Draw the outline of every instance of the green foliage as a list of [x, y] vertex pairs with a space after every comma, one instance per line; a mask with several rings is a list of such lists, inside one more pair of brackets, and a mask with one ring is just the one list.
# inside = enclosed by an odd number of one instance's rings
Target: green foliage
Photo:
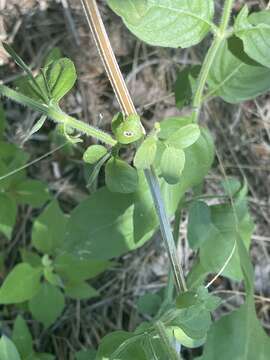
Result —
[[243, 101], [255, 98], [259, 95], [262, 94], [270, 89], [270, 72], [269, 68], [257, 65], [250, 65], [243, 62], [229, 51], [228, 46], [228, 42], [224, 40], [217, 53], [209, 74], [208, 81], [209, 91], [208, 95], [215, 96], [219, 96], [228, 103], [239, 103]]
[[6, 122], [5, 113], [2, 105], [0, 101], [0, 139], [2, 139], [5, 129], [6, 125]]
[[[134, 249], [142, 245], [151, 238], [158, 226], [158, 221], [155, 211], [155, 207], [151, 200], [151, 195], [144, 176], [140, 173], [137, 191], [132, 194], [121, 194], [113, 193], [105, 188], [99, 189], [87, 199], [79, 204], [73, 211], [68, 222], [64, 246], [65, 251], [72, 253], [78, 257], [85, 254], [93, 259], [109, 259]], [[203, 129], [200, 138], [191, 146], [185, 150], [186, 164], [182, 174], [182, 178], [180, 183], [176, 185], [169, 185], [162, 181], [160, 181], [163, 198], [165, 202], [168, 213], [172, 216], [175, 211], [181, 198], [188, 189], [201, 183], [212, 165], [214, 154], [213, 141], [207, 130]], [[161, 122], [161, 128], [160, 135], [163, 139], [182, 127], [189, 124], [191, 118], [170, 118]], [[88, 214], [93, 214], [90, 218]]]
[[176, 184], [180, 181], [181, 177], [185, 164], [185, 154], [183, 150], [174, 148], [174, 147], [169, 146], [167, 147], [166, 147], [162, 154], [161, 160], [160, 163], [161, 175], [165, 180], [167, 183], [172, 184]]
[[270, 66], [270, 52], [269, 50], [270, 44], [269, 40], [270, 36], [270, 11], [268, 10], [263, 11], [252, 14], [248, 16], [249, 11], [247, 5], [243, 7], [243, 8], [236, 19], [234, 28], [236, 36], [242, 40], [244, 45], [244, 49], [248, 56], [256, 61], [261, 64], [269, 68]]
[[[130, 333], [122, 331], [118, 331], [104, 337], [99, 347], [95, 360], [102, 360], [106, 358], [114, 357], [118, 360], [127, 360], [125, 359], [134, 360], [146, 360], [145, 354], [143, 349], [139, 343], [136, 343], [137, 338], [136, 336], [134, 342], [134, 335]], [[117, 352], [117, 357], [113, 355]]]
[[42, 272], [41, 268], [34, 268], [29, 265], [30, 264], [22, 263], [17, 265], [16, 265], [8, 275], [0, 289], [0, 304], [13, 304], [20, 303], [26, 301], [30, 299], [39, 291], [40, 287], [40, 279]]
[[12, 231], [16, 221], [17, 208], [15, 200], [6, 194], [2, 193], [4, 194], [0, 194], [0, 232], [5, 235], [8, 239], [11, 239]]
[[178, 72], [176, 81], [174, 86], [175, 100], [176, 106], [181, 109], [183, 107], [190, 104], [192, 100], [193, 93], [195, 89], [196, 85], [196, 81], [199, 74], [199, 72], [201, 68], [198, 64], [194, 66], [189, 66]]
[[214, 2], [211, 0], [185, 1], [179, 1], [161, 0], [157, 2], [153, 0], [107, 0], [109, 5], [118, 15], [122, 17], [125, 24], [137, 37], [151, 45], [177, 48], [178, 47], [186, 48], [199, 43], [214, 26], [211, 22], [214, 14]]
[[55, 200], [50, 203], [37, 219], [35, 220], [32, 231], [32, 243], [34, 247], [38, 250], [43, 253], [52, 255], [61, 247], [64, 240], [65, 230], [67, 222], [67, 217], [63, 213], [60, 208], [57, 201]]
[[250, 308], [244, 304], [241, 308], [224, 317], [213, 325], [209, 333], [202, 360], [214, 360], [218, 359], [223, 360], [227, 359], [252, 360], [254, 359], [265, 360], [269, 358], [270, 350], [270, 343], [269, 338], [262, 328], [256, 316], [255, 310]]
[[29, 302], [29, 308], [33, 317], [37, 320], [41, 322], [46, 328], [53, 324], [56, 320], [61, 314], [64, 308], [65, 304], [65, 299], [63, 293], [56, 287], [48, 283], [43, 283], [40, 287], [38, 292]]
[[17, 184], [14, 188], [14, 193], [13, 194], [15, 198], [19, 204], [21, 203], [30, 205], [35, 208], [40, 207], [47, 201], [51, 198], [50, 197], [48, 190], [47, 184], [44, 183], [40, 181], [36, 180], [27, 179], [27, 180], [21, 182]]
[[187, 235], [190, 247], [193, 249], [199, 248], [208, 237], [210, 232], [212, 231], [211, 216], [211, 212], [209, 206], [205, 202], [201, 201], [194, 201], [191, 205], [189, 210], [188, 227], [188, 233]]
[[82, 350], [78, 352], [77, 352], [75, 356], [76, 358], [76, 360], [95, 360], [96, 356], [96, 351], [92, 350]]
[[157, 149], [157, 140], [155, 136], [151, 135], [145, 139], [138, 148], [134, 157], [134, 166], [139, 170], [149, 169], [152, 164], [154, 163]]
[[33, 345], [32, 336], [24, 319], [19, 315], [18, 315], [15, 321], [13, 329], [12, 338], [13, 341], [22, 359], [26, 359], [29, 355], [32, 355], [33, 349]]
[[106, 185], [111, 192], [116, 193], [121, 193], [126, 194], [135, 192], [138, 186], [138, 174], [136, 170], [131, 166], [121, 159], [112, 157], [107, 163], [105, 167], [105, 181]]
[[57, 104], [73, 87], [75, 83], [77, 77], [76, 72], [74, 65], [72, 61], [66, 58], [62, 58], [54, 61], [50, 61], [48, 65], [41, 69], [41, 73], [35, 77], [35, 81], [38, 85], [39, 91], [37, 91], [33, 84], [32, 78], [28, 78], [30, 77], [20, 79], [17, 83], [18, 88], [21, 93], [34, 99], [41, 102], [44, 102], [44, 94], [46, 94], [47, 102], [51, 101], [51, 100]]
[[191, 146], [192, 145], [199, 139], [200, 135], [200, 129], [198, 125], [194, 124], [190, 124], [179, 128], [176, 132], [172, 134], [167, 138], [165, 143], [169, 146], [173, 147], [177, 149], [184, 149]]
[[80, 283], [71, 284], [66, 286], [65, 287], [65, 294], [71, 298], [77, 300], [81, 300], [93, 298], [99, 296], [99, 292], [87, 283], [86, 282], [82, 282]]
[[138, 309], [141, 313], [146, 314], [150, 316], [154, 316], [158, 311], [161, 305], [162, 301], [161, 297], [157, 294], [156, 294], [147, 293], [138, 299], [137, 305]]
[[[245, 246], [249, 247], [254, 226], [252, 221], [248, 212], [246, 196], [247, 189], [244, 187], [235, 194], [233, 206], [230, 202], [222, 204], [209, 206], [205, 203], [201, 202], [195, 202], [191, 207], [189, 215], [188, 236], [188, 240], [193, 248], [199, 248], [199, 255], [200, 263], [193, 269], [193, 273], [198, 277], [198, 268], [200, 276], [205, 277], [208, 272], [219, 272], [228, 260], [228, 264], [222, 272], [222, 274], [236, 280], [241, 280], [243, 276], [241, 268], [241, 264], [236, 245], [239, 235], [243, 239]], [[199, 232], [202, 227], [204, 232]]]
[[[269, 56], [270, 14], [269, 10], [250, 14], [246, 5], [240, 12], [231, 28], [229, 23], [233, 1], [226, 0], [219, 28], [213, 23], [215, 3], [211, 0], [186, 1], [174, 0], [107, 0], [110, 6], [136, 36], [149, 44], [168, 47], [187, 47], [197, 44], [212, 30], [214, 40], [201, 65], [186, 68], [178, 73], [175, 89], [176, 104], [179, 108], [192, 104], [191, 116], [165, 119], [146, 135], [138, 115], [126, 116], [120, 113], [113, 118], [111, 127], [114, 137], [66, 114], [59, 108], [59, 102], [74, 86], [76, 75], [74, 64], [56, 49], [50, 53], [38, 75], [34, 76], [30, 69], [8, 44], [3, 46], [27, 75], [16, 83], [19, 92], [0, 84], [0, 94], [43, 114], [28, 136], [39, 130], [48, 117], [56, 122], [61, 143], [68, 142], [75, 157], [74, 144], [82, 141], [81, 134], [92, 136], [107, 146], [92, 145], [84, 152], [83, 160], [92, 166], [91, 185], [105, 163], [105, 187], [99, 188], [75, 207], [69, 216], [63, 213], [57, 200], [50, 201], [33, 223], [31, 244], [20, 249], [22, 263], [17, 263], [4, 280], [0, 290], [0, 303], [4, 305], [24, 303], [21, 309], [28, 308], [33, 318], [48, 328], [61, 316], [65, 306], [65, 297], [79, 301], [99, 296], [99, 292], [87, 282], [114, 264], [108, 260], [140, 247], [151, 238], [159, 226], [173, 256], [169, 257], [174, 271], [177, 255], [168, 235], [170, 230], [166, 217], [173, 217], [178, 209], [188, 206], [188, 227], [187, 236], [190, 247], [199, 254], [189, 275], [187, 290], [174, 295], [170, 282], [164, 294], [146, 294], [138, 300], [138, 310], [151, 318], [132, 332], [117, 331], [104, 337], [97, 352], [85, 350], [73, 354], [76, 359], [159, 360], [178, 359], [179, 347], [195, 348], [205, 346], [201, 360], [228, 359], [268, 359], [270, 351], [270, 342], [257, 320], [253, 296], [253, 272], [248, 253], [251, 236], [254, 226], [247, 208], [247, 188], [235, 181], [225, 180], [223, 201], [214, 204], [204, 201], [200, 190], [214, 159], [214, 145], [209, 131], [197, 124], [203, 101], [217, 95], [231, 104], [254, 98], [270, 89], [270, 63]], [[16, 220], [17, 205], [26, 204], [35, 207], [42, 207], [51, 198], [44, 183], [28, 178], [24, 169], [29, 156], [17, 147], [2, 141], [6, 122], [0, 107], [0, 232], [10, 240]], [[211, 314], [220, 304], [220, 300], [207, 291], [213, 280], [204, 288], [203, 283], [209, 273], [217, 273], [239, 281], [244, 280], [246, 295], [245, 303], [237, 310], [213, 323]], [[0, 359], [19, 360], [54, 359], [49, 353], [37, 354], [33, 347], [35, 343], [24, 319], [19, 314], [14, 325], [12, 339], [18, 350], [9, 339], [3, 336], [0, 341]], [[127, 155], [134, 154], [133, 167], [120, 157], [128, 149]], [[1, 256], [1, 268], [5, 269], [5, 258]], [[208, 92], [204, 95], [206, 84]]]
[[100, 145], [93, 145], [89, 147], [86, 150], [83, 155], [83, 160], [87, 163], [92, 164], [92, 165], [96, 163], [107, 154], [108, 151], [107, 150], [104, 146]]
[[15, 346], [10, 339], [5, 336], [2, 336], [0, 340], [0, 359], [3, 360], [21, 360], [21, 358]]

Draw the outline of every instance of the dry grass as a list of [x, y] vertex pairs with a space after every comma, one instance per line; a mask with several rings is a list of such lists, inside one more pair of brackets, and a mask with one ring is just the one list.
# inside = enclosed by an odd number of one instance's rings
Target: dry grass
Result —
[[[0, 0], [0, 39], [12, 42], [17, 51], [36, 70], [52, 47], [59, 46], [64, 54], [75, 61], [78, 71], [78, 82], [76, 88], [63, 105], [67, 111], [96, 125], [108, 128], [113, 114], [119, 109], [83, 18], [79, 1], [75, 0], [67, 7], [68, 1], [30, 0]], [[256, 224], [256, 230], [253, 237], [252, 256], [255, 267], [258, 313], [265, 327], [269, 329], [270, 290], [269, 286], [270, 270], [270, 235], [269, 231], [270, 221], [269, 201], [270, 191], [269, 159], [270, 151], [270, 97], [266, 95], [255, 101], [247, 102], [239, 106], [228, 106], [217, 100], [209, 102], [205, 107], [202, 116], [203, 123], [210, 127], [214, 133], [219, 157], [227, 174], [247, 179], [249, 186], [249, 202]], [[166, 257], [158, 236], [153, 242], [119, 260], [121, 265], [96, 280], [96, 286], [103, 292], [99, 301], [69, 302], [63, 315], [53, 327], [40, 333], [41, 329], [34, 325], [32, 330], [39, 338], [37, 345], [40, 351], [53, 351], [58, 359], [68, 359], [70, 353], [83, 347], [95, 346], [104, 334], [115, 329], [134, 329], [140, 318], [136, 309], [136, 298], [147, 291], [157, 291], [166, 285]], [[172, 87], [178, 70], [187, 63], [197, 64], [205, 49], [204, 45], [190, 51], [176, 51], [152, 48], [134, 39], [123, 27], [119, 19], [108, 10], [102, 1], [101, 8], [112, 43], [136, 105], [143, 116], [145, 128], [151, 128], [154, 121], [180, 113], [173, 104]], [[82, 175], [74, 165], [77, 161], [76, 157], [69, 163], [61, 154], [55, 153], [52, 157], [29, 169], [29, 173], [48, 181], [50, 187], [60, 198], [67, 210], [86, 195], [82, 182]], [[50, 126], [26, 142], [25, 137], [35, 119], [29, 111], [8, 103], [6, 107], [9, 120], [8, 131], [9, 140], [26, 148], [34, 159], [49, 150], [51, 146], [47, 138]], [[242, 302], [241, 285], [220, 279], [213, 288], [227, 299], [222, 310], [229, 311]], [[29, 242], [29, 223], [35, 214], [27, 209], [20, 209], [20, 218], [17, 225], [17, 235], [10, 246], [11, 263], [16, 260], [15, 245]], [[9, 83], [18, 77], [18, 70], [0, 48], [0, 77], [2, 82]], [[217, 182], [224, 177], [219, 162], [208, 178], [206, 190], [211, 193], [217, 190]], [[185, 239], [186, 221], [184, 215], [181, 230], [181, 242], [185, 267], [193, 256], [187, 248]], [[249, 1], [256, 7], [265, 7], [267, 1]], [[15, 316], [12, 312], [5, 317], [7, 327]], [[237, 1], [236, 8], [245, 2]]]

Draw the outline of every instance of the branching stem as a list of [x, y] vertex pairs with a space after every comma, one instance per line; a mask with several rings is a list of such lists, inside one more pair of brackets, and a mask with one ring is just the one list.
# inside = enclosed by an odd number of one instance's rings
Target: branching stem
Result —
[[62, 124], [75, 130], [83, 133], [89, 136], [93, 137], [102, 142], [108, 145], [112, 146], [116, 145], [117, 141], [113, 139], [110, 135], [84, 122], [70, 116], [63, 112], [58, 108], [54, 106], [49, 106], [38, 102], [4, 85], [0, 85], [0, 94], [7, 97], [12, 100], [22, 105], [27, 106], [33, 110], [40, 112], [57, 123]]
[[[81, 0], [86, 17], [100, 53], [101, 57], [119, 103], [122, 110], [126, 115], [130, 115], [136, 113], [135, 108], [118, 65], [101, 17], [95, 0]], [[163, 239], [165, 243], [174, 276], [176, 288], [178, 293], [187, 289], [183, 273], [172, 234], [169, 220], [161, 194], [159, 183], [153, 169], [144, 171], [146, 176], [158, 216]]]

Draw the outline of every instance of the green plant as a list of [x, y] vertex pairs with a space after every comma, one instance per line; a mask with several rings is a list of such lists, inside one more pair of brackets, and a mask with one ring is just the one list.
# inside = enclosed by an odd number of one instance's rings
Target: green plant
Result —
[[[113, 136], [65, 114], [59, 106], [59, 101], [73, 86], [76, 76], [72, 62], [66, 59], [52, 59], [40, 70], [40, 74], [34, 77], [27, 66], [9, 46], [4, 46], [27, 75], [16, 91], [0, 84], [1, 94], [42, 114], [42, 119], [51, 119], [60, 126], [67, 140], [75, 146], [83, 134], [94, 137], [104, 145], [94, 145], [87, 149], [83, 157], [84, 161], [95, 167], [93, 173], [96, 177], [101, 167], [105, 165], [105, 187], [99, 189], [74, 209], [68, 219], [62, 214], [57, 204], [53, 201], [34, 225], [32, 240], [34, 247], [44, 255], [38, 266], [32, 266], [26, 261], [20, 265], [19, 275], [31, 273], [32, 284], [27, 295], [21, 295], [20, 301], [31, 300], [38, 292], [42, 270], [47, 281], [46, 286], [61, 287], [61, 275], [57, 270], [57, 256], [70, 257], [75, 261], [86, 255], [86, 267], [93, 261], [105, 262], [103, 269], [109, 265], [108, 260], [140, 246], [150, 239], [156, 230], [160, 227], [170, 260], [172, 270], [166, 293], [150, 301], [150, 313], [154, 320], [141, 324], [133, 333], [120, 331], [107, 335], [102, 341], [94, 359], [142, 360], [151, 359], [180, 359], [182, 346], [190, 348], [205, 346], [201, 360], [228, 359], [268, 359], [270, 352], [270, 343], [256, 316], [253, 295], [253, 272], [248, 252], [253, 226], [247, 207], [247, 186], [226, 177], [222, 185], [224, 190], [222, 200], [218, 205], [208, 205], [201, 191], [201, 185], [212, 164], [214, 157], [214, 145], [209, 131], [198, 124], [201, 108], [206, 100], [217, 96], [229, 103], [235, 103], [254, 98], [270, 89], [270, 56], [268, 44], [270, 15], [268, 10], [250, 14], [245, 5], [236, 18], [234, 24], [230, 26], [233, 0], [225, 0], [222, 15], [218, 25], [214, 23], [214, 0], [189, 1], [167, 0], [108, 0], [109, 6], [121, 17], [128, 28], [138, 37], [149, 44], [159, 46], [188, 48], [197, 44], [211, 32], [213, 40], [199, 69], [189, 68], [180, 73], [175, 89], [177, 106], [191, 105], [190, 116], [165, 119], [156, 125], [150, 133], [146, 134], [125, 87], [113, 56], [109, 59], [105, 56], [112, 53], [104, 32], [98, 32], [103, 26], [94, 0], [83, 0], [84, 6], [122, 110], [112, 121]], [[245, 304], [238, 310], [212, 324], [211, 314], [221, 302], [207, 290], [220, 274], [238, 281], [244, 280], [246, 295]], [[175, 234], [179, 234], [179, 212], [184, 208], [188, 210], [189, 216], [187, 237], [191, 248], [198, 251], [198, 259], [186, 279], [176, 253], [175, 245], [168, 218], [175, 214]], [[0, 290], [0, 303], [14, 285], [9, 285], [16, 271], [16, 267], [7, 278]], [[133, 166], [124, 161], [121, 156], [123, 150], [134, 151]], [[62, 220], [64, 231], [58, 222], [55, 227], [47, 224], [55, 215]], [[204, 287], [205, 278], [212, 272], [218, 275]], [[52, 231], [50, 241], [43, 240], [44, 222], [47, 227], [46, 235]], [[188, 197], [187, 190], [192, 190], [193, 198]], [[53, 231], [63, 234], [56, 237]], [[175, 291], [171, 290], [174, 278]], [[152, 305], [156, 312], [153, 317]]]

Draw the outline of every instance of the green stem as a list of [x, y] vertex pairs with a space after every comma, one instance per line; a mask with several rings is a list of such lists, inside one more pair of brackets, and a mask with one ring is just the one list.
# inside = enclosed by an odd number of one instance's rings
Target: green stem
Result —
[[218, 32], [216, 32], [214, 36], [214, 40], [207, 53], [202, 66], [199, 76], [198, 81], [198, 85], [194, 97], [192, 105], [193, 109], [192, 116], [192, 121], [196, 123], [198, 121], [201, 108], [203, 101], [203, 94], [206, 83], [210, 70], [215, 59], [217, 53], [223, 41], [227, 34], [226, 34], [229, 23], [234, 0], [225, 0], [224, 8]]
[[174, 276], [177, 292], [180, 293], [187, 290], [186, 284], [183, 271], [177, 253], [175, 242], [173, 237], [169, 220], [166, 211], [159, 184], [157, 177], [153, 168], [144, 171], [152, 196], [160, 223], [160, 227], [163, 239], [164, 239], [169, 258]]
[[[181, 218], [182, 212], [182, 201], [175, 214], [173, 231], [173, 235], [174, 241], [177, 247], [179, 237], [180, 227]], [[169, 272], [167, 285], [165, 291], [165, 298], [168, 302], [172, 302], [173, 301], [174, 289], [174, 279], [173, 272], [170, 270]]]
[[38, 102], [4, 85], [0, 85], [0, 94], [7, 97], [12, 100], [22, 105], [27, 106], [33, 110], [40, 112], [55, 121], [56, 123], [63, 124], [75, 130], [95, 138], [100, 141], [108, 145], [113, 146], [117, 145], [117, 141], [115, 140], [108, 134], [68, 115], [63, 112], [59, 109], [54, 106], [49, 106]]
[[168, 360], [181, 360], [181, 358], [180, 356], [173, 347], [170, 341], [170, 339], [166, 331], [166, 329], [164, 325], [161, 321], [157, 321], [154, 325], [157, 332], [160, 338], [162, 345], [168, 356]]

